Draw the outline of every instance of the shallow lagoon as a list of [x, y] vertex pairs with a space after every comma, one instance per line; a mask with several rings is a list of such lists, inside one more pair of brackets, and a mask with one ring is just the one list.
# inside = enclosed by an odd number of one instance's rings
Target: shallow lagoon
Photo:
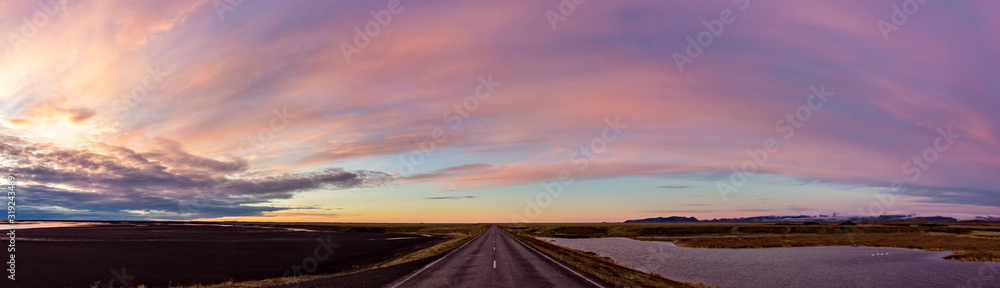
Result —
[[953, 253], [946, 251], [928, 251], [900, 248], [835, 246], [737, 249], [720, 249], [679, 247], [670, 242], [632, 240], [627, 238], [597, 238], [583, 239], [539, 238], [565, 247], [590, 252], [613, 259], [622, 265], [642, 271], [656, 273], [672, 280], [701, 283], [714, 287], [1000, 287], [1000, 262], [966, 262], [942, 259]]
[[8, 225], [5, 221], [2, 228], [9, 229], [20, 230], [27, 229], [50, 228], [75, 227], [76, 226], [86, 226], [99, 225], [104, 223], [88, 222], [72, 222], [50, 221], [19, 221], [12, 225]]

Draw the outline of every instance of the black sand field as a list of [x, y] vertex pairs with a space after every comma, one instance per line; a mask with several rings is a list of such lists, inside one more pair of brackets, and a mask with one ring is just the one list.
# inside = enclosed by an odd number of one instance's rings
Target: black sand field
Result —
[[233, 226], [149, 223], [121, 223], [99, 226], [31, 229], [19, 230], [17, 244], [17, 287], [88, 287], [95, 283], [100, 287], [123, 287], [123, 281], [132, 286], [162, 287], [169, 285], [205, 284], [281, 277], [296, 266], [300, 273], [319, 274], [338, 273], [372, 265], [443, 241], [444, 237], [404, 234], [291, 231], [287, 229]]

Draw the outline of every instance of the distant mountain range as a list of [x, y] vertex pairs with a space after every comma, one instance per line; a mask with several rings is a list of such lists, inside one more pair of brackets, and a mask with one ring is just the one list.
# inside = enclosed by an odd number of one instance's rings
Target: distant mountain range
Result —
[[634, 220], [627, 220], [623, 223], [674, 223], [695, 222], [699, 222], [698, 218], [692, 217], [670, 216], [672, 217], [664, 217], [650, 218]]
[[986, 216], [977, 216], [972, 220], [975, 221], [981, 221], [996, 222], [1000, 222], [1000, 217]]
[[[700, 220], [694, 217], [672, 216], [630, 220], [623, 221], [626, 223], [680, 223], [703, 222], [843, 222], [847, 221], [858, 222], [904, 221], [907, 222], [954, 222], [959, 221], [955, 218], [939, 216], [930, 216], [916, 217], [912, 214], [885, 215], [873, 216], [849, 216], [833, 214], [834, 215], [805, 215], [783, 216], [763, 216], [732, 218], [726, 218], [706, 220]], [[1000, 221], [1000, 218], [979, 216], [974, 220], [983, 221]]]

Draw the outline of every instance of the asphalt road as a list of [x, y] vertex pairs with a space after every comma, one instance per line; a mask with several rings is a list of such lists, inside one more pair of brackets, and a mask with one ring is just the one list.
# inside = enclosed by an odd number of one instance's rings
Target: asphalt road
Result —
[[491, 226], [487, 231], [441, 258], [389, 285], [390, 288], [403, 287], [576, 287], [605, 287], [608, 286], [564, 265], [529, 247], [495, 226]]

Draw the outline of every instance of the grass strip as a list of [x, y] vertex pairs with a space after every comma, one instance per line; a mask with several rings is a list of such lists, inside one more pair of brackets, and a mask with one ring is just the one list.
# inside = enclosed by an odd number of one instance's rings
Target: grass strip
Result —
[[588, 274], [606, 283], [619, 287], [709, 287], [702, 284], [691, 284], [670, 280], [656, 274], [650, 274], [618, 265], [613, 260], [588, 253], [552, 244], [529, 236], [509, 231], [507, 232], [539, 251], [577, 270]]
[[[217, 284], [209, 285], [170, 286], [176, 288], [256, 288], [297, 283], [347, 275], [367, 271], [373, 269], [387, 267], [439, 256], [452, 250], [471, 240], [486, 230], [487, 225], [474, 233], [470, 233], [457, 237], [445, 242], [423, 249], [417, 251], [392, 260], [380, 265], [374, 265], [370, 267], [354, 271], [334, 274], [296, 276], [290, 277], [281, 277], [257, 280], [238, 282], [226, 282]], [[468, 228], [463, 227], [463, 231]]]
[[947, 259], [965, 261], [1000, 261], [1000, 237], [990, 236], [963, 235], [959, 234], [928, 232], [909, 232], [907, 233], [865, 233], [831, 234], [779, 235], [690, 238], [658, 238], [632, 237], [637, 240], [658, 241], [670, 241], [679, 246], [697, 248], [760, 248], [783, 247], [828, 246], [856, 246], [910, 248], [932, 251], [955, 251], [955, 254], [945, 257]]
[[377, 267], [386, 267], [405, 263], [436, 256], [441, 255], [458, 247], [466, 243], [487, 229], [482, 229], [476, 233], [470, 234], [452, 239], [446, 242], [430, 247], [423, 249], [388, 262]]

